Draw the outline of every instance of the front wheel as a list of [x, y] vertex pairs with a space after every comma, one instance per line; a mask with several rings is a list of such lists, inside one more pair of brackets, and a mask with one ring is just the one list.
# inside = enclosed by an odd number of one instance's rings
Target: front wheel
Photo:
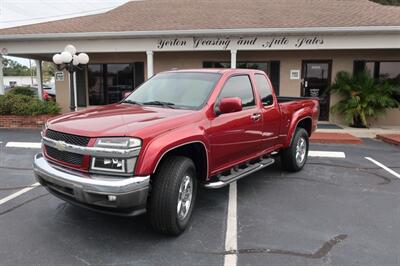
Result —
[[302, 128], [297, 128], [294, 135], [291, 145], [286, 149], [281, 152], [281, 160], [283, 168], [287, 170], [295, 172], [301, 170], [304, 166], [307, 160], [308, 155], [309, 143], [309, 138], [308, 134], [306, 130]]
[[174, 235], [180, 235], [186, 228], [190, 219], [195, 201], [197, 192], [197, 183], [195, 166], [192, 160], [188, 158], [179, 156], [172, 156], [165, 159], [157, 170], [152, 179], [152, 188], [149, 200], [148, 209], [148, 214], [152, 227], [157, 231], [165, 234]]

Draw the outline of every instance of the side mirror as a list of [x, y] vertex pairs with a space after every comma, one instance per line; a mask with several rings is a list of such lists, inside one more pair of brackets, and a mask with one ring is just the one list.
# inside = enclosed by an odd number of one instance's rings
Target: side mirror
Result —
[[219, 104], [219, 114], [229, 113], [241, 111], [242, 109], [242, 102], [240, 98], [235, 97], [231, 97], [231, 98], [222, 98]]

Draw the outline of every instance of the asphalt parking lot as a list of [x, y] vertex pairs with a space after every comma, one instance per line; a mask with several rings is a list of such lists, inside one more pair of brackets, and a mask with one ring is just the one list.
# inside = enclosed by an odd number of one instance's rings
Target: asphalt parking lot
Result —
[[[131, 218], [109, 216], [88, 211], [70, 205], [50, 195], [44, 188], [31, 186], [36, 183], [31, 169], [32, 157], [39, 149], [24, 147], [6, 147], [11, 142], [31, 142], [36, 143], [40, 141], [39, 130], [0, 130], [0, 265], [206, 265], [224, 265], [224, 261], [247, 265], [400, 265], [400, 148], [372, 139], [364, 139], [363, 145], [333, 145], [311, 144], [310, 148], [316, 157], [310, 157], [304, 170], [295, 174], [280, 171], [279, 163], [238, 181], [235, 192], [234, 187], [215, 190], [201, 190], [196, 205], [189, 229], [179, 238], [169, 238], [152, 232], [145, 215]], [[337, 152], [345, 156], [321, 157], [321, 151]], [[237, 247], [230, 251], [229, 245]]]

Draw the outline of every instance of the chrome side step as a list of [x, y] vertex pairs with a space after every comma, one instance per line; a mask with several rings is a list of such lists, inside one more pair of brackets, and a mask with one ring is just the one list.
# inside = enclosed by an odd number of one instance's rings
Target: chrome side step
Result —
[[205, 188], [214, 189], [223, 187], [233, 182], [253, 173], [266, 167], [274, 163], [276, 161], [272, 158], [265, 158], [253, 164], [249, 163], [247, 163], [246, 168], [236, 167], [235, 167], [231, 169], [231, 173], [228, 175], [223, 175], [219, 174], [218, 176], [218, 180], [214, 182], [205, 183], [204, 186]]

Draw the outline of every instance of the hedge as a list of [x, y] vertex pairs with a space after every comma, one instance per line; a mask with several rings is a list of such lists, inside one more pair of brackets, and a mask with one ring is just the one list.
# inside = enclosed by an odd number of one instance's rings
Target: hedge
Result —
[[35, 92], [33, 88], [27, 87], [16, 87], [12, 89], [8, 92], [10, 94], [31, 96], [31, 97], [35, 96]]
[[16, 115], [35, 116], [43, 114], [59, 114], [61, 109], [57, 103], [53, 101], [42, 101], [34, 97], [21, 94], [17, 94], [10, 92], [5, 95], [0, 95], [0, 115]]

